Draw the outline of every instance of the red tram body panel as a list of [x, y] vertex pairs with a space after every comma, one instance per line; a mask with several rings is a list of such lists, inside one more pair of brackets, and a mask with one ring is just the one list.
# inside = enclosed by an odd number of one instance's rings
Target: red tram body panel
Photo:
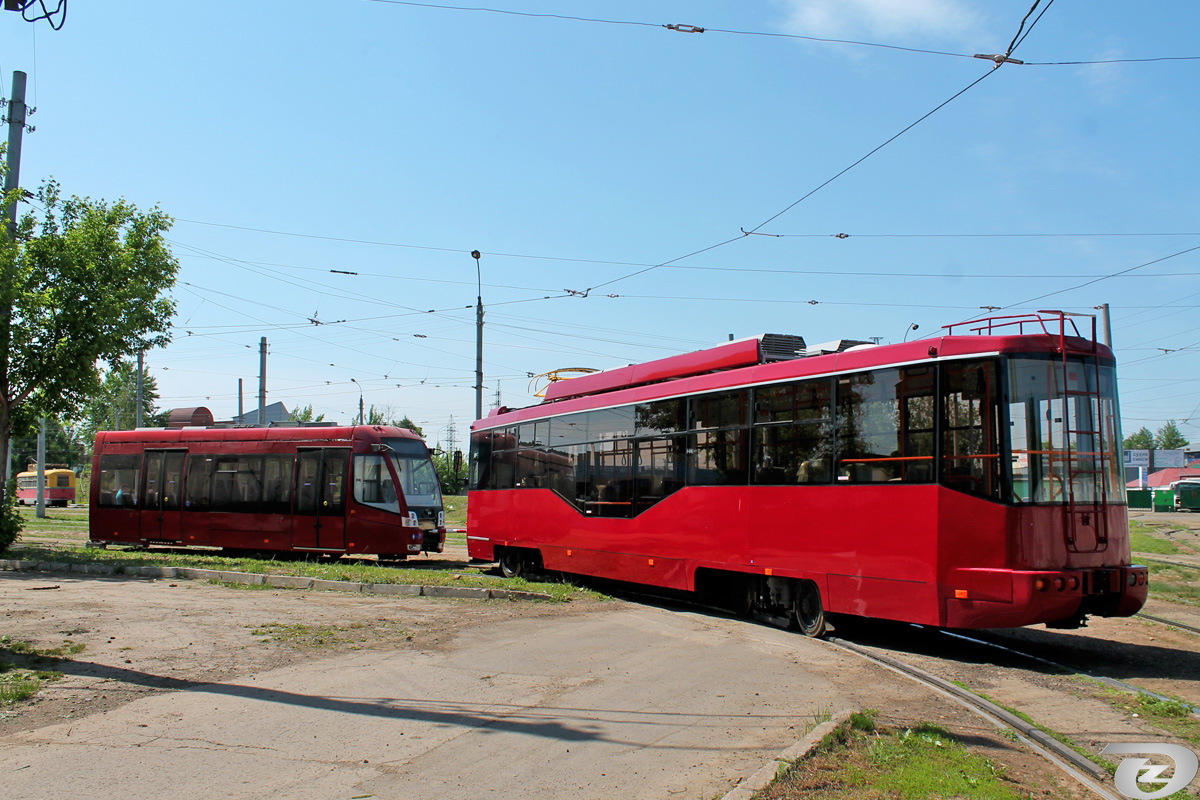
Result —
[[302, 551], [331, 555], [374, 554], [394, 558], [444, 549], [445, 531], [440, 489], [425, 443], [409, 430], [382, 426], [145, 429], [98, 433], [93, 458], [90, 504], [90, 540], [108, 544], [196, 546], [251, 550]]
[[1070, 330], [1074, 323], [1059, 311], [1027, 316], [975, 321], [972, 333], [893, 345], [847, 343], [806, 349], [799, 337], [782, 337], [783, 345], [766, 337], [551, 384], [541, 405], [497, 412], [473, 425], [468, 537], [471, 558], [499, 562], [507, 574], [529, 566], [686, 591], [714, 591], [808, 630], [816, 589], [816, 610], [955, 628], [1011, 627], [1043, 622], [1065, 627], [1083, 625], [1087, 615], [1120, 616], [1136, 613], [1147, 597], [1147, 569], [1131, 564], [1113, 357], [1110, 349]]

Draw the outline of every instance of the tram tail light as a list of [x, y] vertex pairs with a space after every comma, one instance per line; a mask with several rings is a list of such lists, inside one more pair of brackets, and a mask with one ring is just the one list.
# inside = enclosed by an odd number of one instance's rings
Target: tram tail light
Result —
[[1034, 586], [1035, 590], [1040, 592], [1045, 591], [1048, 585], [1048, 581], [1044, 578], [1037, 578], [1034, 582]]
[[1076, 590], [1079, 586], [1080, 582], [1078, 576], [1072, 576], [1069, 580], [1068, 584], [1071, 591]]
[[1061, 577], [1056, 577], [1054, 580], [1054, 587], [1056, 591], [1061, 591], [1064, 589], [1065, 583], [1064, 579]]
[[956, 599], [968, 599], [968, 590], [964, 589], [954, 589], [954, 595]]

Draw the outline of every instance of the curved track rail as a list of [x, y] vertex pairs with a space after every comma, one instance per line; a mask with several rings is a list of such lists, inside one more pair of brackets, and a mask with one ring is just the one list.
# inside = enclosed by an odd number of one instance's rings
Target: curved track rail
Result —
[[1140, 612], [1134, 616], [1155, 622], [1166, 625], [1200, 635], [1200, 628], [1175, 621]]
[[936, 692], [949, 697], [1000, 728], [1014, 730], [1023, 742], [1097, 795], [1108, 800], [1122, 800], [1100, 782], [1109, 775], [1104, 769], [1044, 732], [1003, 708], [982, 698], [970, 691], [898, 659], [871, 651], [856, 644], [834, 637], [828, 637], [826, 641], [838, 648], [902, 674]]

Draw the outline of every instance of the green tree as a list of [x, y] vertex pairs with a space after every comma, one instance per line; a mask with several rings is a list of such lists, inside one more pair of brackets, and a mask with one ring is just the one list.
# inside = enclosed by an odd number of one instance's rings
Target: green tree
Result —
[[440, 482], [443, 493], [454, 495], [461, 493], [462, 489], [466, 482], [466, 465], [462, 465], [458, 471], [454, 470], [454, 454], [439, 450], [430, 452]]
[[424, 438], [424, 434], [422, 428], [415, 423], [405, 415], [401, 420], [397, 421], [393, 420], [391, 424], [396, 427], [404, 428], [414, 432], [420, 437]]
[[290, 421], [303, 423], [310, 422], [323, 422], [325, 417], [323, 413], [314, 417], [314, 413], [313, 406], [310, 404], [302, 408], [298, 408], [291, 411], [288, 418]]
[[1149, 450], [1155, 448], [1155, 440], [1154, 435], [1147, 427], [1143, 427], [1125, 439], [1123, 443], [1124, 449], [1129, 450]]
[[[179, 267], [163, 237], [173, 221], [158, 208], [144, 213], [123, 200], [112, 203], [76, 197], [62, 198], [59, 184], [51, 178], [35, 192], [39, 212], [23, 215], [14, 232], [0, 224], [0, 464], [7, 463], [11, 436], [27, 434], [40, 414], [74, 416], [101, 387], [101, 363], [114, 364], [127, 357], [170, 341], [169, 322], [176, 305], [167, 295], [175, 282]], [[0, 211], [6, 211], [23, 196], [20, 189], [8, 193], [0, 204]]]
[[1190, 443], [1183, 435], [1179, 429], [1175, 420], [1168, 420], [1157, 432], [1154, 439], [1155, 445], [1158, 449], [1170, 450], [1185, 449]]
[[[83, 434], [81, 427], [74, 425], [63, 425], [58, 418], [48, 416], [46, 428], [46, 464], [64, 464], [73, 469], [87, 466], [91, 448], [89, 439]], [[10, 440], [11, 468], [14, 475], [25, 470], [29, 464], [36, 464], [37, 444], [36, 425], [34, 435], [14, 437]]]
[[[137, 389], [137, 370], [135, 360], [120, 359], [103, 372], [99, 389], [88, 398], [84, 405], [80, 427], [80, 436], [87, 442], [94, 442], [96, 432], [104, 430], [129, 430], [136, 427]], [[158, 393], [156, 379], [143, 367], [142, 408], [142, 425], [146, 427], [164, 427], [170, 413], [157, 407]]]

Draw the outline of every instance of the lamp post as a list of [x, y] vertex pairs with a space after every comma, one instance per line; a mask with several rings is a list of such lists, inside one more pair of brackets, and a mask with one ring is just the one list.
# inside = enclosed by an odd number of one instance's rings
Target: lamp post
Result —
[[915, 322], [910, 324], [906, 330], [903, 341], [907, 341], [907, 336], [913, 331], [917, 330], [920, 326]]
[[359, 416], [359, 425], [364, 425], [364, 411], [363, 413], [364, 405], [363, 392], [362, 385], [355, 378], [351, 378], [351, 381], [354, 382], [359, 389], [360, 393]]
[[484, 312], [481, 294], [481, 270], [480, 263], [481, 253], [477, 250], [473, 250], [470, 255], [476, 260], [477, 268], [477, 317], [476, 358], [476, 375], [475, 388], [476, 392], [475, 415], [475, 420], [482, 419], [483, 399], [483, 326]]

